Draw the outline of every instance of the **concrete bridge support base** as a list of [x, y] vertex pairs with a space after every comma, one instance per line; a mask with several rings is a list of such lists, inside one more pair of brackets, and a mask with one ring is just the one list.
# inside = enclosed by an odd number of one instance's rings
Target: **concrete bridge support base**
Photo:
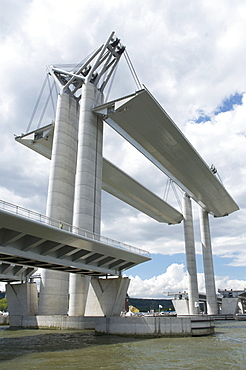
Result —
[[189, 308], [189, 304], [188, 300], [174, 300], [176, 299], [172, 300], [173, 305], [175, 310], [177, 314], [177, 316], [188, 315], [190, 315]]
[[95, 330], [99, 333], [139, 337], [176, 337], [199, 336], [210, 335], [214, 334], [214, 321], [211, 317], [192, 316], [180, 318], [174, 317], [111, 317], [95, 318]]
[[36, 283], [21, 283], [19, 284], [7, 284], [6, 287], [7, 298], [9, 315], [30, 315], [30, 316], [38, 314], [38, 299], [37, 288]]
[[91, 283], [89, 289], [86, 307], [85, 316], [119, 316], [123, 307], [127, 291], [130, 281], [130, 279], [126, 277], [119, 277], [117, 278], [109, 278], [105, 279], [99, 278], [92, 278]]
[[222, 304], [220, 314], [226, 315], [227, 314], [231, 314], [235, 315], [237, 313], [238, 305], [238, 298], [222, 298]]

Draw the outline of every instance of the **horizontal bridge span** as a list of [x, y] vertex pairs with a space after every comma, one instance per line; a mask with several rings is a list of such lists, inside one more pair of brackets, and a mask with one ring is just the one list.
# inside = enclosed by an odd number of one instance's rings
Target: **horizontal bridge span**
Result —
[[239, 209], [238, 206], [198, 153], [185, 137], [176, 125], [150, 93], [145, 88], [131, 95], [104, 104], [93, 109], [95, 113], [135, 147], [162, 171], [176, 183], [191, 197], [207, 211], [217, 217], [225, 216]]
[[[162, 199], [157, 196], [138, 182], [121, 170], [104, 158], [103, 158], [102, 181], [102, 189], [152, 218], [162, 223], [175, 224], [180, 223], [183, 219], [183, 215], [178, 211]], [[21, 136], [16, 137], [16, 140], [29, 148], [50, 159], [53, 145], [54, 123], [40, 128]]]
[[4, 262], [21, 264], [31, 266], [37, 268], [46, 268], [55, 270], [71, 272], [94, 276], [115, 275], [120, 275], [123, 271], [143, 262], [150, 260], [149, 253], [140, 249], [121, 243], [112, 240], [69, 225], [29, 210], [11, 204], [6, 202], [0, 201], [0, 260]]
[[180, 223], [183, 219], [183, 215], [169, 204], [153, 193], [110, 162], [104, 158], [103, 161], [102, 189], [128, 204], [151, 217], [159, 222], [174, 224]]

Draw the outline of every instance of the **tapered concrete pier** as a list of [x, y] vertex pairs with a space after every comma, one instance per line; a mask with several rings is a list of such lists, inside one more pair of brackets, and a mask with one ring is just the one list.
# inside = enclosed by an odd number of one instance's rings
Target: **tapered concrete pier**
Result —
[[218, 307], [217, 303], [215, 283], [214, 272], [212, 252], [211, 239], [208, 214], [201, 206], [200, 208], [200, 221], [201, 237], [203, 257], [204, 270], [205, 282], [207, 301], [207, 313], [210, 315], [214, 315], [218, 314]]
[[197, 278], [196, 260], [195, 247], [194, 235], [192, 213], [192, 209], [191, 200], [189, 196], [185, 193], [183, 197], [183, 204], [184, 226], [185, 247], [186, 255], [186, 261], [188, 277], [188, 282], [189, 304], [189, 311], [190, 315], [197, 315], [199, 312], [199, 298]]

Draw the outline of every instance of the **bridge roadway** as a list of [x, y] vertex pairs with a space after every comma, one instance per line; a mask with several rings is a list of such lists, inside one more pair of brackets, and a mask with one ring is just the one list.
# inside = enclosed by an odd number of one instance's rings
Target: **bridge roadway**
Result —
[[146, 88], [133, 94], [104, 104], [93, 109], [96, 114], [113, 128], [117, 132], [134, 146], [164, 173], [176, 183], [185, 192], [208, 212], [212, 214], [216, 217], [223, 217], [239, 209], [238, 206], [224, 187], [176, 125], [164, 110]]
[[43, 268], [82, 274], [92, 276], [121, 275], [123, 271], [143, 262], [147, 261], [151, 259], [149, 253], [140, 249], [113, 240], [72, 226], [18, 206], [0, 200], [0, 260], [4, 263], [26, 265], [37, 268]]
[[[103, 157], [102, 180], [102, 189], [107, 192], [159, 222], [174, 224], [180, 223], [183, 219], [183, 215], [178, 211], [162, 199], [157, 196], [135, 180], [106, 159]], [[47, 158], [51, 160], [51, 156], [53, 144], [54, 124], [51, 124], [15, 138], [17, 141]]]

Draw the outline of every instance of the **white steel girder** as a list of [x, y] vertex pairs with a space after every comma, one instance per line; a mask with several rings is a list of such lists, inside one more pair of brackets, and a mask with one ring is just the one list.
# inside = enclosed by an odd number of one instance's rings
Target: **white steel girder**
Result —
[[164, 110], [149, 92], [145, 88], [133, 94], [96, 107], [93, 111], [98, 115], [128, 141], [150, 160], [162, 171], [176, 183], [192, 198], [208, 212], [217, 217], [225, 216], [239, 209], [237, 205], [221, 183], [214, 175], [204, 161]]
[[[166, 202], [157, 196], [114, 165], [104, 158], [103, 159], [102, 184], [102, 189], [154, 219], [160, 222], [171, 224], [180, 223], [183, 219], [182, 214]], [[51, 124], [30, 133], [16, 137], [16, 141], [17, 141], [50, 159], [52, 151], [54, 125], [52, 122]]]

